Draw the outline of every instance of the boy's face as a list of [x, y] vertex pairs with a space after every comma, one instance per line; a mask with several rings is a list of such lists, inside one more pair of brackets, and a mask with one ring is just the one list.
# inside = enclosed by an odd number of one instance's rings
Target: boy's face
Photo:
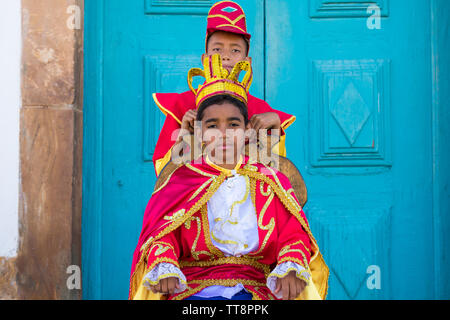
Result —
[[251, 58], [247, 56], [247, 43], [244, 38], [240, 35], [228, 32], [220, 31], [215, 31], [210, 37], [207, 46], [207, 50], [206, 54], [210, 56], [219, 53], [222, 59], [222, 64], [225, 69], [230, 73], [233, 68], [237, 62], [241, 61], [246, 60], [251, 62]]
[[238, 107], [228, 102], [225, 102], [220, 105], [216, 104], [210, 106], [205, 109], [201, 122], [202, 141], [206, 144], [206, 153], [212, 157], [218, 165], [227, 164], [235, 164], [238, 160], [243, 151], [245, 143], [245, 130], [247, 129], [244, 118]]

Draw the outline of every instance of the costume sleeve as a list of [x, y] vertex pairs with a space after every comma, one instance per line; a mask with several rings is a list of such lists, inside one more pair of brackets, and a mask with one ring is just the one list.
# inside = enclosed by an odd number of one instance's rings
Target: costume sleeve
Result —
[[281, 128], [280, 132], [281, 136], [285, 136], [285, 131], [296, 119], [296, 117], [292, 115], [273, 108], [267, 103], [266, 102], [267, 108], [267, 110], [263, 112], [274, 112], [279, 116], [280, 120], [280, 124]]
[[178, 267], [171, 263], [161, 262], [163, 263], [159, 263], [144, 276], [143, 280], [144, 286], [150, 289], [150, 285], [156, 285], [162, 279], [170, 277], [174, 277], [178, 278], [178, 280], [180, 287], [174, 290], [176, 294], [185, 290], [187, 286], [187, 282], [185, 277], [181, 270]]
[[[298, 263], [306, 269], [308, 268], [311, 256], [311, 246], [309, 236], [295, 216], [283, 209], [283, 214], [278, 214], [279, 241], [278, 244], [278, 263], [289, 261]], [[279, 203], [280, 207], [283, 204]], [[303, 212], [301, 209], [301, 216]]]
[[311, 276], [309, 272], [302, 266], [295, 262], [287, 261], [288, 262], [283, 262], [277, 265], [274, 269], [269, 275], [267, 279], [267, 286], [276, 297], [280, 299], [282, 298], [282, 292], [275, 293], [277, 281], [277, 279], [285, 277], [289, 272], [293, 271], [296, 273], [296, 277], [303, 280], [308, 284], [310, 280]]
[[178, 277], [180, 288], [175, 291], [180, 292], [186, 290], [186, 279], [180, 268], [178, 260], [180, 255], [180, 248], [178, 238], [178, 232], [174, 231], [162, 238], [154, 242], [147, 252], [147, 272], [143, 280], [144, 284], [148, 289], [150, 285], [155, 285], [162, 279], [170, 277]]

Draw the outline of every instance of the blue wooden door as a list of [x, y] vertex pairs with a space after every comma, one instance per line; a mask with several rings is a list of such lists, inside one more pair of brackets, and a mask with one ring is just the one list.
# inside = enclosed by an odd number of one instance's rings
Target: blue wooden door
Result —
[[295, 1], [271, 0], [266, 2], [266, 98], [269, 103], [297, 116], [297, 120], [288, 130], [287, 151], [303, 174], [309, 192], [306, 213], [330, 268], [329, 299], [413, 299], [433, 297], [433, 267], [431, 122], [430, 13], [429, 2], [421, 0], [336, 1], [316, 0]]
[[[85, 137], [84, 143], [83, 251], [83, 294], [86, 299], [124, 299], [128, 297], [129, 278], [132, 256], [141, 229], [144, 210], [153, 190], [155, 174], [152, 158], [152, 153], [165, 117], [153, 102], [152, 92], [181, 92], [189, 90], [187, 83], [187, 71], [193, 67], [201, 67], [201, 56], [205, 51], [206, 17], [210, 7], [216, 1], [204, 0], [197, 1], [121, 0], [86, 1], [85, 35], [85, 119], [84, 123]], [[264, 24], [254, 21], [264, 21], [264, 2], [257, 0], [248, 0], [241, 3], [251, 23], [247, 26], [252, 35], [251, 53], [255, 60], [255, 75], [252, 88], [254, 94], [262, 97], [264, 88]]]
[[[287, 131], [287, 152], [304, 176], [308, 189], [307, 215], [331, 272], [328, 299], [431, 298], [433, 289], [432, 247], [431, 178], [430, 40], [430, 11], [426, 0], [377, 0], [373, 11], [367, 12], [368, 1], [284, 0], [240, 0], [252, 36], [251, 51], [255, 76], [251, 91], [256, 96], [264, 98], [274, 107], [295, 115], [298, 119]], [[207, 10], [214, 1], [98, 0], [85, 2], [85, 72], [83, 198], [83, 298], [88, 299], [127, 299], [131, 258], [140, 231], [143, 213], [155, 181], [152, 153], [164, 117], [151, 100], [151, 92], [181, 92], [187, 90], [186, 73], [190, 67], [198, 67], [204, 47]]]

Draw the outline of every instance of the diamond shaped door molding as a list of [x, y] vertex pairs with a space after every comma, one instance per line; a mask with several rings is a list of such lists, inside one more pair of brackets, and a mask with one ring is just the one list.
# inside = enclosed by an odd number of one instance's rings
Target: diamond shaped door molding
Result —
[[316, 60], [312, 62], [310, 102], [309, 108], [310, 142], [310, 156], [312, 167], [355, 167], [391, 166], [390, 137], [389, 72], [390, 60]]
[[355, 85], [350, 80], [344, 92], [336, 103], [330, 106], [330, 111], [339, 126], [342, 130], [351, 145], [353, 146], [359, 134], [371, 115], [371, 111], [365, 102]]

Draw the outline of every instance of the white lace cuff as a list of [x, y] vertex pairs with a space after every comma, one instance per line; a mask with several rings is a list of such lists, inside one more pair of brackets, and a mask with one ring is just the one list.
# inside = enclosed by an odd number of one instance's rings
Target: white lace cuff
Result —
[[294, 271], [296, 272], [296, 277], [305, 281], [308, 286], [311, 276], [308, 270], [307, 270], [302, 266], [296, 263], [289, 261], [277, 265], [275, 269], [270, 273], [267, 279], [267, 286], [271, 291], [278, 299], [282, 299], [282, 293], [281, 291], [275, 294], [276, 286], [277, 279], [285, 277], [289, 272]]
[[174, 277], [178, 278], [180, 288], [174, 290], [175, 293], [179, 293], [185, 290], [187, 286], [186, 278], [180, 269], [172, 264], [163, 262], [158, 264], [150, 271], [145, 275], [143, 280], [144, 282], [144, 286], [150, 289], [150, 285], [156, 285], [162, 279], [170, 277]]

